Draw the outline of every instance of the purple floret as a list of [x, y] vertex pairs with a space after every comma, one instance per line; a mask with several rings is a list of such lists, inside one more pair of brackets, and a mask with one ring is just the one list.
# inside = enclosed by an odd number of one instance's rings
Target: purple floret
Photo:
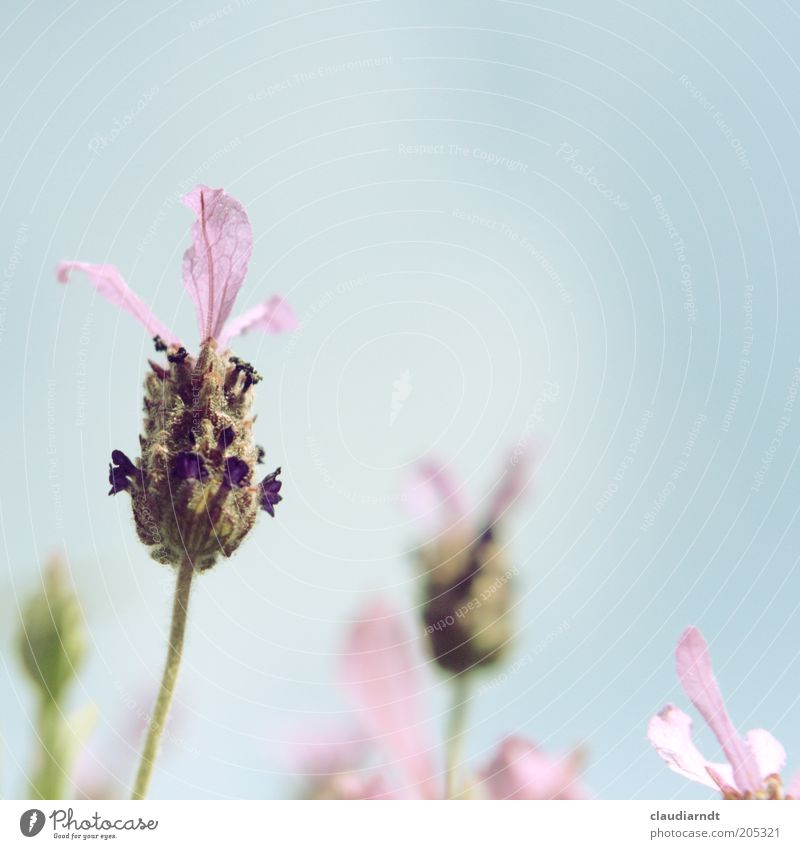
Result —
[[203, 460], [198, 454], [191, 452], [181, 452], [174, 458], [172, 466], [172, 473], [174, 477], [184, 480], [193, 479], [203, 481], [209, 476]]
[[240, 486], [242, 485], [250, 470], [248, 464], [242, 459], [235, 457], [229, 457], [225, 459], [225, 467], [224, 478], [225, 482], [229, 487]]
[[261, 507], [273, 517], [275, 516], [274, 506], [282, 500], [282, 496], [278, 494], [283, 483], [276, 478], [281, 472], [280, 466], [272, 473], [264, 478], [260, 485], [261, 495]]

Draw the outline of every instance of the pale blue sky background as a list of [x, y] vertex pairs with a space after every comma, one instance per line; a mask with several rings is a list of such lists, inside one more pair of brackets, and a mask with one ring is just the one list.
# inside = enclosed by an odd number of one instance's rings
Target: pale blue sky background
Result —
[[[10, 4], [3, 9], [0, 74], [4, 119], [0, 134], [0, 335], [3, 417], [0, 727], [2, 793], [17, 796], [31, 752], [30, 700], [11, 650], [19, 597], [37, 587], [39, 563], [55, 547], [66, 548], [91, 628], [92, 656], [73, 698], [101, 708], [95, 747], [102, 757], [160, 675], [172, 577], [136, 543], [127, 497], [107, 498], [106, 465], [113, 447], [135, 454], [148, 337], [83, 284], [57, 288], [52, 269], [61, 257], [114, 262], [168, 325], [194, 341], [194, 317], [179, 276], [191, 216], [175, 199], [198, 181], [227, 188], [247, 206], [257, 239], [241, 307], [278, 291], [290, 299], [305, 325], [295, 340], [246, 338], [236, 348], [266, 376], [258, 388], [258, 439], [285, 471], [285, 499], [274, 522], [265, 517], [238, 554], [198, 582], [178, 699], [182, 725], [155, 778], [153, 793], [165, 797], [269, 797], [293, 792], [278, 751], [290, 728], [329, 721], [348, 709], [336, 683], [336, 654], [345, 624], [373, 594], [385, 594], [414, 621], [417, 588], [408, 551], [421, 536], [395, 499], [410, 462], [430, 451], [451, 459], [477, 501], [518, 438], [535, 444], [541, 460], [534, 497], [506, 524], [519, 577], [517, 671], [478, 697], [467, 746], [478, 765], [502, 735], [517, 731], [554, 750], [585, 745], [588, 783], [601, 798], [707, 796], [666, 770], [644, 739], [647, 718], [667, 701], [686, 703], [674, 677], [672, 651], [682, 627], [694, 622], [706, 632], [731, 712], [739, 728], [766, 727], [785, 744], [792, 769], [800, 769], [798, 494], [800, 247], [795, 191], [800, 175], [800, 12], [796, 4], [613, 2], [257, 2]], [[407, 370], [411, 394], [392, 424], [392, 384]], [[431, 692], [431, 729], [442, 727], [443, 693]], [[712, 736], [698, 726], [701, 747], [716, 756]], [[115, 768], [125, 777], [133, 767], [130, 751]]]

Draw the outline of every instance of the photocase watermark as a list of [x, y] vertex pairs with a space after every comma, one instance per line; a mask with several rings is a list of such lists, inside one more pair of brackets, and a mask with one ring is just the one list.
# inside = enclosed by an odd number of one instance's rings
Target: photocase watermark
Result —
[[595, 167], [584, 165], [579, 161], [580, 149], [567, 142], [562, 142], [556, 150], [556, 156], [568, 164], [571, 170], [594, 188], [615, 207], [623, 211], [630, 210], [630, 204], [622, 199], [619, 193], [601, 181], [595, 172]]
[[391, 407], [389, 419], [389, 427], [393, 426], [405, 404], [412, 394], [413, 387], [410, 370], [405, 369], [392, 384]]
[[541, 391], [535, 401], [526, 421], [523, 438], [531, 434], [536, 425], [544, 421], [545, 417], [545, 411], [549, 406], [553, 405], [560, 394], [560, 386], [557, 382], [549, 380], [545, 380]]
[[506, 223], [477, 214], [456, 208], [451, 211], [453, 217], [466, 222], [500, 234], [519, 246], [523, 251], [534, 259], [554, 285], [561, 301], [566, 305], [573, 304], [573, 297], [567, 290], [558, 272], [552, 263], [536, 245], [525, 236]]
[[632, 466], [642, 441], [647, 431], [648, 425], [653, 416], [652, 411], [648, 409], [643, 412], [632, 437], [628, 445], [626, 453], [606, 487], [601, 496], [595, 504], [595, 513], [600, 514], [605, 507], [619, 490], [619, 485], [623, 482], [628, 470]]
[[570, 630], [572, 624], [567, 620], [563, 620], [556, 628], [551, 631], [530, 651], [516, 660], [505, 669], [483, 682], [478, 689], [478, 694], [484, 693], [506, 683], [510, 679], [527, 666], [536, 658], [542, 654], [560, 637]]
[[687, 315], [687, 321], [691, 324], [695, 323], [697, 316], [696, 304], [693, 291], [692, 274], [692, 267], [686, 256], [686, 246], [669, 212], [664, 205], [660, 193], [652, 196], [652, 201], [668, 235], [679, 267], [680, 275], [680, 288], [683, 295], [683, 309]]
[[115, 838], [118, 831], [153, 831], [158, 828], [159, 821], [152, 819], [146, 820], [141, 817], [118, 818], [113, 820], [105, 818], [96, 810], [90, 815], [77, 819], [74, 808], [70, 807], [65, 809], [55, 808], [47, 817], [41, 809], [27, 809], [20, 817], [20, 832], [27, 837], [37, 836], [44, 828], [47, 819], [51, 820], [53, 837], [72, 840], [101, 839], [105, 840]]
[[145, 110], [159, 93], [159, 86], [155, 85], [150, 89], [142, 94], [134, 105], [120, 118], [115, 118], [111, 128], [107, 131], [96, 133], [88, 143], [88, 149], [94, 153], [98, 153], [113, 144], [125, 130], [133, 124], [137, 116]]
[[794, 370], [785, 398], [782, 414], [779, 418], [769, 445], [762, 455], [759, 467], [755, 473], [750, 489], [752, 493], [756, 494], [760, 491], [769, 469], [773, 462], [775, 457], [783, 442], [784, 435], [791, 422], [800, 384], [800, 364]]
[[368, 505], [376, 505], [402, 503], [406, 502], [406, 496], [402, 493], [393, 494], [381, 493], [377, 494], [365, 493], [360, 493], [350, 488], [342, 486], [332, 473], [323, 459], [321, 445], [313, 433], [308, 433], [306, 439], [306, 445], [308, 452], [323, 483], [327, 487], [337, 495], [353, 504]]
[[711, 117], [714, 123], [728, 142], [734, 153], [738, 162], [745, 171], [753, 171], [747, 155], [747, 152], [740, 139], [736, 136], [733, 128], [725, 119], [724, 113], [716, 108], [715, 104], [707, 98], [703, 92], [695, 85], [687, 75], [683, 74], [680, 78], [680, 82], [690, 95]]
[[2, 280], [0, 280], [0, 343], [5, 333], [7, 317], [7, 305], [14, 279], [22, 257], [23, 248], [28, 238], [28, 226], [25, 222], [21, 222], [15, 232], [10, 254], [3, 269]]
[[251, 7], [255, 5], [256, 0], [232, 0], [215, 10], [201, 17], [191, 21], [189, 27], [191, 31], [196, 31], [219, 22], [231, 14], [242, 9]]
[[744, 290], [743, 313], [744, 311], [743, 339], [737, 371], [731, 396], [727, 405], [720, 429], [723, 432], [728, 432], [740, 399], [751, 363], [750, 358], [754, 339], [753, 326], [753, 285], [745, 284]]
[[299, 326], [292, 334], [286, 345], [285, 352], [287, 356], [292, 354], [308, 329], [312, 325], [318, 314], [328, 308], [336, 299], [362, 287], [368, 283], [370, 278], [366, 275], [341, 281], [332, 288], [328, 290], [308, 308], [299, 315]]
[[80, 429], [85, 422], [88, 393], [87, 388], [87, 367], [89, 359], [88, 350], [90, 342], [93, 319], [93, 313], [88, 313], [82, 325], [79, 338], [78, 361], [76, 372], [76, 404], [75, 427]]
[[495, 167], [500, 167], [511, 172], [528, 173], [529, 165], [521, 160], [515, 159], [478, 147], [465, 146], [457, 143], [432, 143], [424, 144], [417, 143], [411, 144], [399, 143], [397, 150], [399, 155], [403, 157], [430, 156], [448, 156], [473, 159]]
[[298, 87], [344, 73], [357, 71], [361, 72], [391, 65], [394, 60], [392, 56], [377, 56], [372, 57], [353, 59], [334, 64], [318, 66], [297, 72], [265, 87], [257, 91], [249, 92], [247, 96], [248, 102], [258, 102], [270, 99]]
[[545, 409], [555, 403], [560, 393], [560, 387], [557, 382], [546, 380], [540, 393], [534, 402], [533, 408], [527, 417], [522, 433], [515, 443], [509, 459], [509, 466], [515, 467], [526, 458], [530, 458], [529, 447], [535, 428], [545, 419]]
[[688, 463], [707, 418], [706, 414], [700, 413], [696, 418], [689, 432], [678, 460], [675, 464], [668, 480], [656, 496], [651, 508], [644, 516], [640, 531], [644, 532], [653, 526], [656, 518], [674, 491], [679, 480], [688, 467]]
[[478, 595], [461, 604], [456, 610], [454, 615], [450, 614], [426, 626], [425, 633], [430, 635], [435, 631], [442, 631], [455, 624], [456, 620], [479, 608], [500, 589], [519, 573], [517, 567], [511, 567], [501, 574]]
[[[118, 695], [123, 706], [134, 715], [138, 723], [145, 728], [152, 718], [151, 709], [144, 706], [120, 681], [115, 680], [115, 690]], [[190, 754], [199, 755], [199, 749], [182, 737], [177, 735], [173, 732], [173, 727], [176, 723], [173, 715], [164, 730], [162, 740], [171, 744]], [[174, 596], [174, 582], [169, 582], [172, 590], [164, 594], [168, 597]], [[155, 692], [152, 697], [155, 702]]]
[[20, 817], [20, 830], [23, 835], [27, 837], [33, 837], [39, 834], [45, 825], [46, 819], [44, 812], [39, 809], [27, 809]]
[[143, 237], [137, 244], [137, 249], [140, 253], [144, 252], [170, 214], [173, 208], [181, 203], [181, 198], [191, 190], [197, 183], [201, 182], [202, 175], [216, 165], [218, 161], [236, 150], [243, 142], [238, 136], [231, 139], [224, 145], [204, 160], [189, 176], [182, 180], [177, 189], [166, 197], [152, 221], [148, 226]]
[[53, 502], [54, 514], [54, 527], [61, 530], [64, 526], [64, 510], [58, 466], [57, 451], [56, 387], [56, 380], [49, 380], [47, 384], [46, 416], [47, 430], [46, 448], [48, 460], [47, 465], [47, 476]]

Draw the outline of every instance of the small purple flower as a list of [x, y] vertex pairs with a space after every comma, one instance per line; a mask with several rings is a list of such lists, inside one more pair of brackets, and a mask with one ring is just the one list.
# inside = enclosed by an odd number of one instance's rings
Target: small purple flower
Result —
[[228, 426], [221, 431], [219, 435], [217, 444], [220, 451], [225, 451], [234, 441], [236, 433], [232, 426]]
[[203, 459], [197, 454], [189, 452], [182, 452], [175, 457], [172, 466], [172, 473], [174, 477], [184, 480], [193, 479], [204, 481], [208, 476], [208, 472], [205, 466]]
[[237, 457], [227, 457], [225, 461], [224, 482], [228, 487], [241, 486], [250, 470], [247, 462]]
[[112, 464], [109, 464], [109, 481], [111, 488], [108, 494], [114, 495], [121, 491], [129, 488], [131, 484], [130, 478], [138, 473], [138, 470], [131, 460], [121, 451], [115, 449], [112, 453]]
[[264, 478], [260, 485], [261, 493], [261, 507], [273, 517], [275, 516], [274, 506], [282, 500], [282, 496], [278, 495], [283, 483], [276, 478], [281, 472], [280, 466], [272, 473]]

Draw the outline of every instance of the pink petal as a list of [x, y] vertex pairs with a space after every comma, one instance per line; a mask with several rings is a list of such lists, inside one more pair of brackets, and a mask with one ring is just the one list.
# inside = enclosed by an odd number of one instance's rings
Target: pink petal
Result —
[[577, 757], [570, 755], [553, 756], [545, 753], [524, 739], [517, 737], [509, 737], [501, 743], [491, 761], [480, 775], [490, 799], [536, 800], [559, 799], [586, 799], [588, 794], [579, 777]]
[[363, 731], [354, 725], [344, 722], [309, 728], [306, 726], [290, 729], [284, 734], [281, 746], [287, 766], [291, 771], [299, 775], [326, 776], [355, 771], [367, 760], [369, 753], [370, 741], [366, 739]]
[[338, 794], [337, 798], [344, 800], [363, 800], [386, 799], [392, 798], [392, 794], [382, 776], [378, 774], [374, 775], [354, 773], [338, 775], [334, 780], [337, 786]]
[[787, 786], [785, 793], [793, 799], [796, 800], [800, 799], [800, 772], [797, 772]]
[[312, 796], [317, 799], [340, 800], [385, 800], [398, 798], [392, 790], [382, 775], [365, 773], [345, 773], [332, 776], [312, 783]]
[[729, 765], [709, 764], [692, 742], [692, 721], [688, 715], [673, 705], [667, 705], [660, 713], [652, 717], [648, 725], [647, 734], [649, 740], [657, 752], [673, 771], [685, 777], [698, 782], [713, 789], [718, 789], [718, 785], [708, 773], [709, 766], [722, 777], [723, 783], [732, 785], [734, 779]]
[[193, 243], [184, 254], [183, 265], [184, 283], [196, 307], [201, 340], [205, 341], [210, 338], [219, 339], [244, 279], [252, 250], [252, 231], [245, 210], [237, 201], [222, 190], [200, 185], [182, 199], [196, 213], [197, 218], [192, 227]]
[[230, 339], [252, 330], [259, 330], [265, 333], [274, 334], [295, 330], [299, 323], [296, 315], [287, 301], [276, 294], [262, 302], [238, 317], [226, 323], [219, 338], [220, 346], [225, 347]]
[[404, 500], [411, 514], [424, 523], [431, 530], [442, 530], [463, 520], [467, 515], [468, 507], [462, 490], [451, 473], [444, 465], [432, 460], [428, 460], [419, 464], [415, 474], [405, 489]]
[[[138, 752], [146, 730], [150, 711], [156, 700], [157, 692], [148, 686], [138, 686], [131, 689], [119, 690], [126, 693], [118, 718], [109, 722], [111, 733], [101, 737], [99, 728], [78, 755], [73, 778], [75, 796], [79, 798], [96, 799], [126, 798], [130, 789], [127, 785], [138, 758]], [[172, 748], [181, 740], [186, 717], [180, 705], [176, 705], [171, 712], [163, 743], [165, 750]]]
[[783, 747], [768, 731], [761, 729], [753, 729], [745, 735], [745, 743], [754, 756], [762, 779], [766, 779], [770, 775], [779, 774], [786, 764], [787, 756]]
[[400, 617], [380, 602], [372, 603], [349, 631], [342, 663], [344, 684], [354, 702], [362, 710], [362, 722], [375, 739], [411, 778], [420, 796], [431, 798], [437, 795], [433, 780], [434, 770], [423, 726], [422, 686], [419, 673], [419, 665], [412, 650], [409, 636]]
[[142, 324], [152, 336], [159, 336], [169, 345], [180, 345], [178, 338], [157, 320], [149, 308], [126, 284], [117, 268], [113, 265], [88, 263], [75, 261], [61, 262], [57, 267], [57, 278], [60, 283], [67, 283], [70, 279], [70, 272], [74, 269], [85, 273], [100, 295], [116, 306], [128, 312]]
[[506, 466], [503, 476], [493, 496], [489, 517], [489, 523], [493, 524], [502, 518], [505, 513], [517, 500], [523, 493], [529, 484], [531, 477], [531, 464], [530, 457], [519, 451], [515, 451], [511, 455]]
[[738, 734], [725, 709], [719, 687], [714, 676], [710, 658], [705, 640], [697, 628], [688, 627], [680, 637], [676, 651], [676, 666], [679, 679], [687, 695], [715, 734], [732, 768], [735, 785], [742, 793], [755, 792], [763, 786], [762, 777], [754, 755]]

